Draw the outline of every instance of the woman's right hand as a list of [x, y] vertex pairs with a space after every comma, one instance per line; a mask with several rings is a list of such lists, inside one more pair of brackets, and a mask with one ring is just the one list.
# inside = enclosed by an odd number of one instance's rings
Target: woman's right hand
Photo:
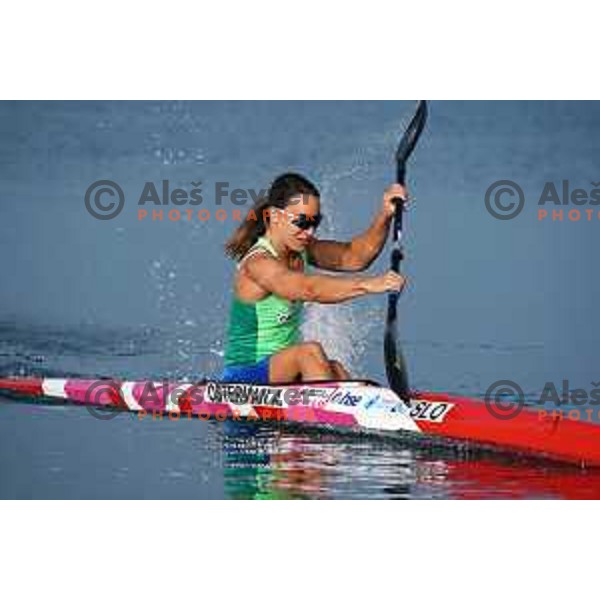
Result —
[[401, 292], [406, 284], [407, 280], [404, 276], [393, 271], [389, 271], [382, 275], [370, 278], [368, 282], [368, 291], [373, 294], [382, 293], [390, 291], [394, 291]]

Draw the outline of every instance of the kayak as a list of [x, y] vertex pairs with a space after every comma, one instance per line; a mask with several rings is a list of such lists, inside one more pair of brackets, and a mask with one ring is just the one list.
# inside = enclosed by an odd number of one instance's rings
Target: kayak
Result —
[[0, 389], [18, 398], [46, 398], [86, 406], [96, 417], [107, 418], [119, 411], [137, 412], [139, 418], [200, 419], [277, 422], [342, 431], [401, 437], [453, 445], [459, 444], [508, 453], [554, 460], [586, 467], [600, 467], [600, 425], [570, 420], [525, 408], [509, 420], [502, 420], [492, 414], [484, 401], [437, 392], [411, 392], [410, 402], [405, 402], [393, 391], [370, 381], [341, 381], [263, 386], [243, 383], [202, 382], [198, 384], [169, 382], [41, 378], [0, 379]]
[[[600, 467], [600, 425], [562, 418], [561, 414], [549, 414], [520, 406], [508, 418], [495, 412], [487, 403], [480, 400], [435, 392], [414, 392], [409, 385], [409, 369], [402, 350], [399, 328], [399, 292], [389, 292], [384, 335], [384, 360], [389, 389], [370, 381], [338, 381], [268, 386], [210, 381], [198, 383], [41, 378], [0, 379], [0, 389], [22, 397], [47, 398], [83, 405], [98, 418], [112, 418], [118, 410], [137, 413], [139, 418], [200, 419], [266, 421], [406, 438], [463, 447], [475, 446], [496, 451], [554, 460], [586, 467]], [[428, 113], [427, 101], [419, 101], [412, 118], [399, 142], [395, 157], [397, 183], [405, 185], [407, 164], [425, 127]], [[405, 198], [397, 198], [391, 231], [392, 250], [390, 258], [390, 270], [399, 274], [404, 256], [403, 247]]]

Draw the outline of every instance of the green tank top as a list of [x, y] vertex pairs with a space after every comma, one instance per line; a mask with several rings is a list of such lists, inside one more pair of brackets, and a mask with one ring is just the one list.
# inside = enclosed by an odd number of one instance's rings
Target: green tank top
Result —
[[[264, 358], [291, 346], [299, 342], [302, 317], [302, 302], [285, 300], [273, 294], [255, 302], [244, 302], [234, 294], [229, 317], [229, 324], [224, 361], [226, 366], [252, 365]], [[239, 266], [253, 254], [265, 251], [277, 258], [277, 252], [266, 237], [261, 237], [242, 259]], [[303, 268], [306, 269], [306, 256], [303, 252]]]

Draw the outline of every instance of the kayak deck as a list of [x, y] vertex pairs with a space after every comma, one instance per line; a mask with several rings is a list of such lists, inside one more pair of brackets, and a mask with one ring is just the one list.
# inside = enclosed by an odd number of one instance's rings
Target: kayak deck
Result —
[[236, 383], [203, 382], [199, 384], [163, 382], [37, 378], [0, 379], [0, 390], [22, 397], [50, 398], [90, 407], [124, 410], [144, 415], [167, 414], [172, 418], [196, 417], [202, 419], [291, 422], [312, 426], [317, 425], [346, 430], [385, 434], [404, 433], [429, 438], [463, 442], [531, 456], [538, 456], [582, 466], [600, 467], [600, 425], [570, 420], [525, 408], [509, 420], [498, 419], [491, 414], [483, 401], [437, 392], [415, 392], [408, 407], [394, 392], [371, 381], [338, 381], [267, 386]]

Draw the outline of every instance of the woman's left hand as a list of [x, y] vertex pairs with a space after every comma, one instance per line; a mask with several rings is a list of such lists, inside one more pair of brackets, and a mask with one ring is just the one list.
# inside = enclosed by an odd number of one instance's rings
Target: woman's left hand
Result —
[[396, 203], [394, 200], [402, 197], [405, 207], [408, 202], [408, 189], [404, 186], [398, 183], [391, 185], [384, 191], [383, 202], [383, 212], [386, 217], [391, 218], [395, 213], [396, 207]]

